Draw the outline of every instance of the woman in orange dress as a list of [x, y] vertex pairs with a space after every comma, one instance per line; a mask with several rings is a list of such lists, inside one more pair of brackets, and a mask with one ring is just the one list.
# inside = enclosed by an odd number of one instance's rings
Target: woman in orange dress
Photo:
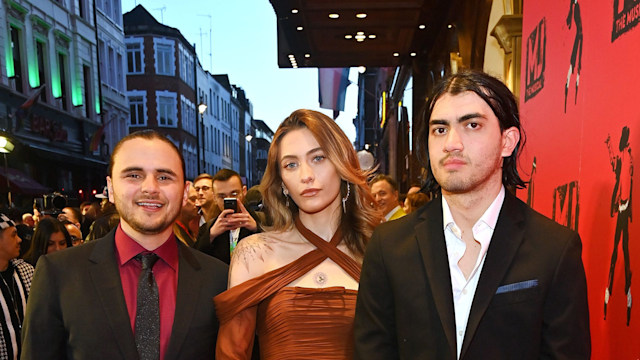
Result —
[[232, 255], [229, 277], [229, 289], [214, 299], [220, 323], [216, 354], [217, 359], [250, 359], [255, 333], [259, 337], [261, 359], [351, 359], [353, 350], [353, 320], [362, 258], [366, 244], [381, 216], [373, 207], [374, 202], [367, 185], [368, 173], [360, 168], [355, 151], [349, 140], [335, 122], [322, 113], [309, 110], [297, 110], [284, 120], [275, 133], [268, 155], [268, 164], [260, 186], [265, 207], [274, 222], [266, 231], [246, 238], [239, 242]]

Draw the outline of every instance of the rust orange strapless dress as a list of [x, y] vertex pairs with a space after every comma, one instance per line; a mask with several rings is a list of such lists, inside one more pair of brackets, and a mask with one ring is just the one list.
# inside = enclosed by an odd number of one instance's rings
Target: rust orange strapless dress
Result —
[[217, 342], [216, 359], [220, 360], [235, 359], [250, 359], [253, 346], [254, 333], [259, 336], [261, 360], [302, 359], [333, 360], [351, 359], [353, 355], [353, 321], [355, 310], [357, 291], [340, 287], [316, 288], [286, 287], [292, 282], [314, 268], [328, 257], [341, 267], [358, 282], [360, 275], [360, 264], [336, 248], [341, 239], [340, 231], [336, 232], [330, 242], [326, 242], [304, 227], [300, 221], [296, 218], [296, 226], [299, 232], [317, 248], [304, 255], [292, 263], [236, 286], [215, 297], [214, 300], [220, 323], [220, 328]]

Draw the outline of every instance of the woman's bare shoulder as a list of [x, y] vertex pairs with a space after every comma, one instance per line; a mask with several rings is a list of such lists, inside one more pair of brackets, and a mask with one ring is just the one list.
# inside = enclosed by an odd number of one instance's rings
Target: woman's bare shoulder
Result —
[[253, 278], [260, 276], [267, 272], [269, 259], [272, 258], [277, 251], [279, 239], [279, 233], [271, 232], [265, 232], [252, 235], [239, 241], [232, 254], [230, 266], [229, 283], [229, 287], [231, 287]]

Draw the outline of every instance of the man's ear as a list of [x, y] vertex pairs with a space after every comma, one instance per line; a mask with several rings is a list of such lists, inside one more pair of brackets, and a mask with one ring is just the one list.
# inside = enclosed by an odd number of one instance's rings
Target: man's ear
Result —
[[106, 178], [107, 182], [108, 196], [109, 203], [110, 202], [115, 204], [113, 186], [112, 181], [110, 176], [107, 176]]
[[190, 185], [191, 187], [191, 182], [189, 181], [185, 181], [184, 186], [182, 203], [182, 207], [186, 206], [188, 200], [188, 196]]
[[502, 148], [501, 157], [507, 157], [511, 156], [518, 143], [520, 139], [520, 131], [515, 127], [510, 127], [502, 132]]

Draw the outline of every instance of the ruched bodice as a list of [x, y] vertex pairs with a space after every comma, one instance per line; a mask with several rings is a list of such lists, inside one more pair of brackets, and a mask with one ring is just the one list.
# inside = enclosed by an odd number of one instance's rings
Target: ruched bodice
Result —
[[351, 358], [353, 351], [353, 323], [357, 291], [336, 287], [321, 289], [299, 288], [288, 287], [280, 290], [270, 297], [266, 299], [258, 306], [257, 331], [260, 340], [261, 360], [280, 359], [347, 359]]
[[329, 360], [348, 359], [352, 358], [353, 324], [357, 291], [341, 287], [313, 288], [291, 287], [287, 285], [308, 272], [329, 257], [355, 279], [359, 280], [360, 264], [336, 248], [341, 238], [339, 230], [328, 243], [308, 230], [296, 218], [296, 226], [302, 235], [318, 248], [289, 264], [238, 285], [217, 296], [214, 300], [221, 325], [217, 345], [216, 359], [250, 359], [254, 331], [259, 335], [261, 360], [284, 359], [324, 359]]

